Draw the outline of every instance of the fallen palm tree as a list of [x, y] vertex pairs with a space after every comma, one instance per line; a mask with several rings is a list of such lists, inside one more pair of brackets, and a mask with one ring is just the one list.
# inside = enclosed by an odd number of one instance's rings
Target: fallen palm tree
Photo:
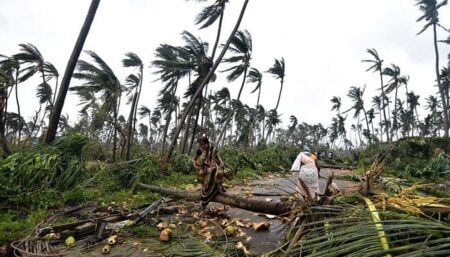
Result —
[[[255, 212], [277, 215], [284, 215], [290, 213], [293, 207], [294, 203], [290, 202], [271, 202], [249, 199], [244, 198], [223, 193], [224, 194], [217, 194], [212, 200], [212, 201]], [[186, 191], [167, 188], [150, 185], [139, 183], [138, 186], [151, 192], [172, 196], [176, 198], [180, 198], [200, 201], [201, 197], [201, 192]]]

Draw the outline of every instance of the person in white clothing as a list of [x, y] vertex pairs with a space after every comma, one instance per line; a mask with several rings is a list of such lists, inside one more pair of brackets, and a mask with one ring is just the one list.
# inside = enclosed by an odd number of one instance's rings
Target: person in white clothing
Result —
[[317, 158], [311, 151], [308, 146], [304, 145], [302, 153], [301, 151], [292, 165], [291, 171], [299, 171], [299, 177], [307, 186], [312, 198], [315, 199], [317, 198], [317, 194], [319, 194], [319, 168], [317, 162]]

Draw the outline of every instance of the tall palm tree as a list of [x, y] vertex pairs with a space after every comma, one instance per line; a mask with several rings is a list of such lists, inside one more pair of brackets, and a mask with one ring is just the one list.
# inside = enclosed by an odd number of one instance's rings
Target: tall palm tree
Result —
[[120, 100], [123, 88], [120, 82], [112, 69], [108, 66], [106, 62], [93, 51], [85, 51], [93, 61], [93, 64], [82, 60], [78, 61], [78, 72], [73, 75], [76, 79], [84, 81], [84, 85], [72, 87], [70, 91], [81, 92], [90, 92], [93, 94], [101, 94], [99, 98], [103, 101], [96, 115], [99, 124], [102, 124], [112, 112], [113, 125], [112, 123], [113, 131], [113, 153], [112, 157], [114, 162], [116, 158], [118, 116], [119, 112]]
[[126, 58], [122, 60], [123, 66], [126, 67], [131, 67], [139, 70], [136, 75], [132, 74], [127, 77], [126, 81], [129, 86], [128, 90], [131, 92], [134, 88], [134, 93], [132, 99], [132, 107], [130, 110], [128, 125], [128, 130], [126, 150], [126, 160], [130, 159], [131, 142], [133, 141], [132, 137], [135, 130], [135, 126], [137, 121], [137, 108], [141, 94], [142, 89], [143, 77], [143, 68], [144, 66], [142, 61], [139, 56], [131, 52], [125, 54]]
[[95, 16], [96, 11], [99, 4], [101, 0], [92, 0], [89, 10], [76, 42], [73, 50], [68, 62], [60, 87], [59, 93], [53, 109], [52, 116], [51, 114], [47, 131], [45, 138], [45, 142], [49, 144], [54, 141], [57, 131], [57, 129], [67, 93], [69, 89], [70, 81], [74, 72], [77, 61], [82, 50], [83, 46], [91, 25]]
[[[19, 80], [20, 65], [19, 61], [12, 57], [0, 56], [4, 58], [4, 59], [0, 61], [0, 68], [4, 73], [3, 79], [4, 77], [5, 79], [4, 84], [7, 80], [12, 79], [10, 82], [12, 83], [13, 81], [13, 86], [15, 90], [15, 94], [17, 110], [17, 113], [20, 118], [21, 114], [21, 111], [19, 99], [19, 94], [18, 90]], [[21, 132], [24, 124], [20, 123], [19, 126], [18, 133], [18, 137], [17, 139], [19, 143], [21, 139]], [[7, 105], [8, 99], [5, 99], [6, 103], [6, 107]], [[0, 117], [0, 119], [2, 118], [4, 117]]]
[[415, 122], [412, 123], [412, 130], [414, 130], [414, 125], [418, 123], [420, 121], [418, 112], [417, 111], [417, 106], [421, 106], [420, 105], [419, 101], [420, 95], [415, 95], [414, 92], [410, 91], [412, 92], [408, 92], [407, 97], [408, 106], [409, 110], [407, 110], [411, 113], [412, 117], [415, 112], [417, 123]]
[[[250, 66], [250, 62], [252, 53], [252, 39], [250, 33], [246, 30], [244, 31], [237, 31], [235, 36], [232, 38], [231, 43], [229, 49], [234, 55], [230, 57], [223, 60], [224, 62], [233, 63], [238, 63], [235, 65], [223, 71], [227, 72], [230, 71], [227, 77], [228, 82], [232, 82], [242, 75], [243, 75], [243, 79], [241, 85], [236, 101], [238, 104], [247, 78], [247, 72]], [[224, 125], [217, 141], [217, 143], [220, 142], [225, 132], [226, 128], [231, 120], [234, 113], [235, 112], [231, 112], [225, 121]]]
[[3, 70], [2, 70], [0, 66], [0, 144], [2, 148], [3, 152], [3, 157], [5, 158], [9, 155], [11, 154], [5, 135], [5, 119], [6, 115], [5, 110], [6, 103], [7, 101], [8, 93], [7, 89], [12, 85], [12, 78]]
[[[372, 49], [368, 49], [365, 51], [371, 55], [373, 59], [370, 59], [362, 60], [362, 62], [366, 62], [372, 65], [365, 71], [369, 71], [371, 70], [374, 72], [378, 72], [380, 77], [380, 82], [381, 86], [380, 87], [382, 99], [381, 97], [381, 108], [383, 112], [383, 115], [387, 140], [389, 143], [389, 120], [387, 116], [386, 115], [386, 102], [384, 97], [385, 95], [384, 89], [383, 74], [383, 69], [382, 65], [383, 61], [379, 56], [378, 52], [373, 48]], [[381, 130], [382, 132], [383, 134], [383, 130]]]
[[447, 4], [448, 0], [444, 0], [440, 2], [436, 0], [416, 0], [416, 4], [419, 8], [422, 14], [417, 20], [417, 22], [424, 21], [426, 22], [424, 26], [421, 30], [417, 35], [419, 35], [425, 31], [432, 25], [433, 31], [433, 39], [435, 54], [435, 68], [436, 78], [438, 85], [440, 95], [443, 108], [444, 124], [444, 136], [448, 137], [449, 135], [450, 122], [449, 119], [448, 104], [449, 104], [446, 100], [444, 89], [441, 82], [439, 71], [439, 54], [437, 42], [437, 26], [441, 26], [439, 22], [439, 14], [438, 9]]
[[275, 108], [274, 110], [277, 110], [280, 101], [281, 95], [283, 88], [285, 73], [285, 63], [284, 58], [279, 59], [281, 60], [275, 59], [274, 65], [266, 72], [273, 74], [276, 79], [280, 79], [280, 89], [276, 107]]

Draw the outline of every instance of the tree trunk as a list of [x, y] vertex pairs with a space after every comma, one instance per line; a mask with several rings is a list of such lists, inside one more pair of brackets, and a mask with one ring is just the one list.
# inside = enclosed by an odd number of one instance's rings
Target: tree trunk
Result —
[[4, 116], [6, 116], [5, 107], [5, 105], [7, 101], [7, 93], [5, 89], [1, 89], [0, 94], [0, 142], [3, 152], [3, 158], [5, 158], [11, 154], [7, 141], [5, 137], [5, 131]]
[[112, 158], [114, 163], [116, 159], [117, 139], [117, 127], [116, 129], [117, 123], [117, 109], [118, 109], [115, 105], [114, 108], [114, 116], [113, 133], [113, 153]]
[[20, 144], [21, 135], [21, 131], [23, 127], [23, 125], [21, 119], [21, 115], [20, 104], [18, 94], [18, 79], [19, 71], [20, 70], [16, 69], [15, 82], [15, 92], [16, 102], [19, 119], [18, 136], [18, 144]]
[[82, 28], [80, 32], [72, 53], [69, 60], [61, 83], [59, 92], [58, 97], [54, 106], [53, 112], [50, 118], [48, 127], [45, 139], [45, 143], [49, 144], [54, 141], [57, 131], [58, 124], [70, 83], [78, 58], [80, 54], [94, 18], [97, 9], [100, 2], [100, 0], [92, 0], [89, 10]]
[[189, 112], [192, 108], [196, 100], [201, 93], [204, 87], [209, 81], [220, 63], [228, 48], [230, 44], [233, 37], [238, 29], [245, 12], [249, 0], [245, 0], [239, 17], [233, 30], [230, 35], [219, 56], [210, 70], [202, 82], [197, 90], [186, 108], [186, 111], [184, 112], [179, 125], [175, 131], [174, 135], [174, 139], [171, 144], [167, 155], [167, 159], [171, 159], [170, 158], [175, 148], [176, 142], [179, 135], [183, 127], [183, 123], [184, 123]]
[[190, 142], [188, 152], [187, 152], [189, 156], [191, 154], [192, 148], [194, 144], [195, 136], [197, 133], [198, 121], [200, 113], [200, 112], [202, 109], [202, 101], [203, 97], [201, 96], [200, 96], [198, 101], [199, 101], [197, 109], [197, 111], [195, 119], [193, 131]]
[[435, 61], [435, 68], [437, 81], [443, 109], [444, 123], [444, 137], [448, 137], [449, 135], [449, 120], [448, 103], [447, 103], [443, 87], [441, 83], [441, 81], [439, 71], [439, 55], [437, 41], [436, 24], [433, 24], [434, 47], [435, 51], [436, 60]]
[[[381, 93], [382, 93], [381, 97], [383, 113], [383, 117], [385, 122], [385, 126], [386, 138], [387, 142], [390, 142], [389, 133], [389, 123], [387, 118], [385, 108], [386, 110], [385, 96], [384, 89], [383, 76], [382, 71], [382, 67], [380, 64], [379, 70], [381, 86]], [[382, 138], [382, 135], [381, 136]]]
[[[289, 214], [293, 207], [291, 204], [284, 202], [271, 202], [248, 199], [226, 194], [218, 194], [212, 199], [213, 202], [217, 202], [235, 207], [246, 210], [255, 212], [271, 214], [276, 215], [282, 215]], [[142, 189], [146, 189], [151, 192], [163, 194], [172, 196], [176, 198], [180, 198], [194, 200], [201, 200], [201, 193], [197, 191], [193, 192], [166, 188], [150, 185], [140, 183], [138, 184]]]
[[128, 129], [128, 133], [126, 141], [126, 155], [125, 159], [127, 162], [130, 158], [131, 150], [131, 145], [133, 140], [134, 128], [135, 110], [136, 105], [138, 96], [138, 92], [135, 92], [134, 97], [133, 95], [132, 103], [129, 116]]
[[279, 96], [277, 102], [277, 104], [275, 108], [276, 111], [279, 105], [280, 100], [283, 87], [284, 81], [282, 78], [280, 87]]

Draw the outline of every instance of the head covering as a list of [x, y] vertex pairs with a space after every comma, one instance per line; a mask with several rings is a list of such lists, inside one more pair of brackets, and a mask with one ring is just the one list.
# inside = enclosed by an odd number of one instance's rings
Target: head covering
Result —
[[303, 146], [303, 151], [306, 152], [311, 152], [310, 148], [306, 145]]

